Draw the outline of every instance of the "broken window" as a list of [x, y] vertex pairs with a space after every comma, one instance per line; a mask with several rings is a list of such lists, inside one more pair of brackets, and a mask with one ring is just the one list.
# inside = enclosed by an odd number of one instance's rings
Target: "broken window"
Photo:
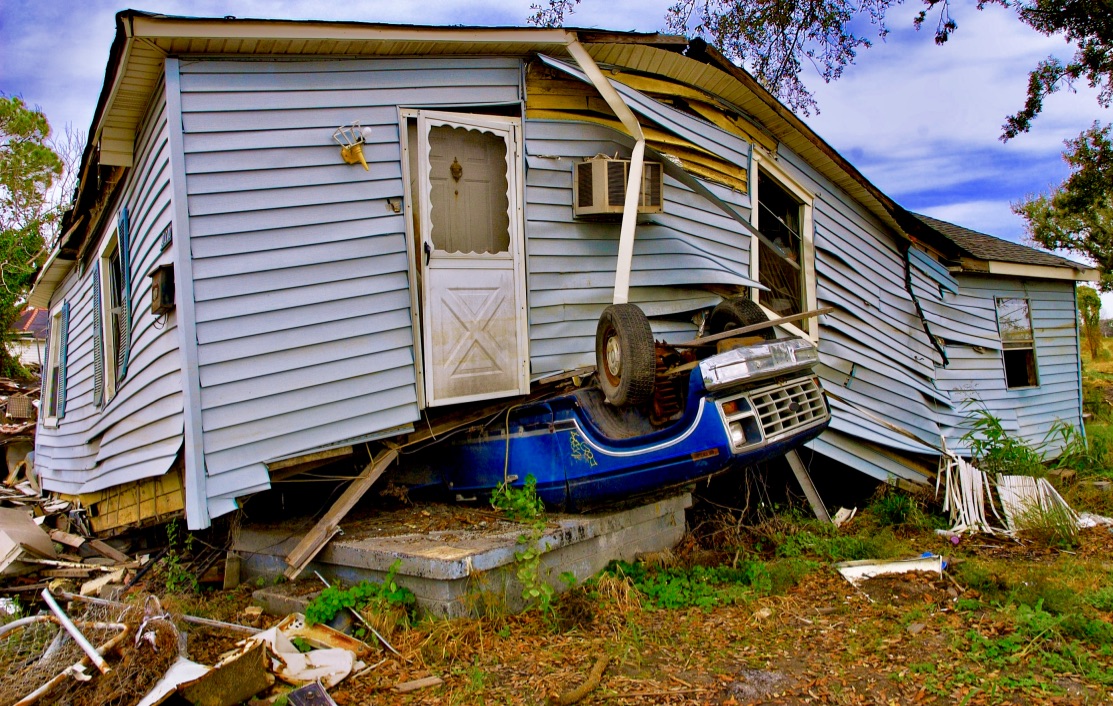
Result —
[[[791, 316], [816, 308], [814, 252], [811, 214], [813, 195], [797, 183], [770, 156], [754, 149], [755, 177], [752, 182], [752, 197], [751, 221], [762, 235], [753, 237], [751, 243], [751, 277], [768, 289], [751, 291], [751, 296], [765, 311], [770, 318]], [[783, 326], [794, 334], [818, 340], [818, 321], [814, 318]]]
[[769, 288], [769, 292], [762, 292], [760, 296], [762, 305], [783, 317], [803, 312], [804, 281], [802, 264], [803, 256], [803, 243], [801, 233], [803, 204], [763, 171], [759, 171], [758, 218], [759, 229], [769, 242], [759, 240], [758, 269], [760, 283]]
[[1029, 300], [1024, 298], [996, 298], [997, 317], [1002, 344], [1002, 353], [1007, 389], [1013, 389], [1039, 386], [1034, 338], [1031, 320]]
[[68, 303], [64, 303], [51, 313], [48, 337], [47, 365], [43, 381], [44, 423], [52, 426], [64, 415], [66, 388], [66, 353], [68, 333]]

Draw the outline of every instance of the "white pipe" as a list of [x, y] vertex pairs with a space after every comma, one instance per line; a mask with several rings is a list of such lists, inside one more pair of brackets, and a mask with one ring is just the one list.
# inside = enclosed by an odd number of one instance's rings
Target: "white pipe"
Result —
[[613, 299], [614, 304], [628, 303], [636, 220], [641, 190], [645, 145], [645, 138], [637, 119], [583, 46], [574, 38], [566, 45], [569, 52], [636, 142], [632, 151], [620, 233]]
[[56, 602], [48, 589], [43, 589], [41, 596], [61, 623], [64, 628], [81, 648], [103, 675], [109, 673], [111, 669], [104, 659], [73, 623]]

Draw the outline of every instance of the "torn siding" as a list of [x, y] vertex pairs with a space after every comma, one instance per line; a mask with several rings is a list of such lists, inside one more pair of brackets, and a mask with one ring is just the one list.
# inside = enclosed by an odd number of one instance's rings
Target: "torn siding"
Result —
[[[387, 200], [403, 198], [397, 107], [517, 103], [520, 99], [520, 61], [513, 59], [453, 58], [313, 61], [194, 61], [181, 63], [182, 105], [195, 293], [202, 424], [210, 506], [216, 514], [231, 507], [231, 500], [270, 483], [264, 462], [414, 421], [418, 416], [404, 215], [395, 212]], [[343, 164], [331, 136], [336, 127], [357, 120], [366, 128], [368, 172]]]
[[126, 205], [130, 218], [131, 301], [132, 307], [131, 347], [126, 379], [119, 382], [115, 396], [99, 409], [94, 403], [93, 294], [94, 267], [74, 268], [53, 296], [52, 307], [69, 300], [71, 308], [66, 414], [55, 429], [41, 424], [37, 430], [36, 467], [46, 489], [71, 494], [86, 493], [144, 478], [161, 475], [169, 471], [180, 448], [183, 430], [181, 366], [174, 313], [160, 321], [150, 314], [150, 280], [145, 276], [155, 265], [171, 262], [171, 252], [163, 250], [161, 233], [172, 221], [165, 95], [160, 84], [143, 123], [135, 146], [135, 165], [127, 172], [115, 210], [105, 214], [105, 220], [89, 249], [95, 256], [97, 244], [114, 232], [118, 210]]
[[[958, 296], [968, 303], [964, 308], [972, 326], [997, 329], [995, 297], [1029, 299], [1038, 371], [1039, 385], [1031, 388], [1006, 389], [999, 334], [992, 348], [979, 351], [971, 347], [948, 343], [947, 352], [953, 363], [937, 372], [937, 385], [949, 392], [959, 408], [969, 398], [999, 417], [1030, 443], [1042, 443], [1054, 423], [1059, 419], [1080, 429], [1082, 424], [1079, 393], [1081, 383], [1078, 364], [1080, 352], [1075, 326], [1077, 312], [1073, 282], [1030, 280], [961, 274], [956, 277], [960, 285]], [[948, 444], [960, 450], [964, 446], [959, 440], [964, 431], [959, 424], [947, 431]], [[1045, 451], [1054, 454], [1060, 449], [1057, 439]]]
[[[526, 197], [526, 226], [530, 315], [531, 374], [534, 378], [595, 363], [595, 331], [601, 311], [612, 302], [620, 223], [573, 220], [572, 197], [572, 164], [600, 153], [629, 157], [628, 138], [607, 127], [583, 122], [527, 119], [525, 125], [527, 160]], [[738, 233], [739, 225], [722, 211], [671, 178], [664, 179], [664, 212], [642, 218], [637, 230], [632, 267], [630, 300], [644, 309], [659, 340], [680, 340], [691, 337], [697, 329], [690, 321], [690, 315], [721, 300], [705, 286], [713, 283], [735, 288], [749, 285], [749, 237]], [[749, 210], [749, 197], [724, 188], [715, 187], [719, 196], [744, 214]]]

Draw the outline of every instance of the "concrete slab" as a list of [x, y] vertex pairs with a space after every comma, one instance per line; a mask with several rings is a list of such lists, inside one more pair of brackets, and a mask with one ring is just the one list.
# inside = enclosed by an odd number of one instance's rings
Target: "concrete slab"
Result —
[[[519, 542], [523, 526], [505, 522], [493, 522], [481, 531], [468, 529], [360, 537], [358, 532], [344, 534], [331, 541], [302, 575], [311, 578], [316, 570], [329, 580], [353, 584], [362, 580], [381, 581], [393, 563], [400, 562], [395, 580], [415, 593], [420, 613], [449, 617], [475, 615], [491, 609], [517, 611], [524, 607], [516, 574], [516, 554], [525, 548]], [[685, 534], [684, 510], [691, 506], [691, 494], [683, 494], [636, 507], [593, 515], [553, 515], [539, 545], [545, 548], [540, 567], [541, 576], [558, 592], [568, 588], [561, 575], [569, 571], [579, 583], [596, 573], [614, 559], [632, 561], [636, 554], [663, 551], [676, 545]], [[236, 538], [232, 549], [243, 556], [242, 573], [247, 580], [262, 579], [261, 583], [271, 583], [285, 568], [284, 557], [294, 548], [301, 536], [288, 536], [289, 528], [243, 527]], [[281, 614], [304, 609], [312, 591], [278, 586], [255, 592], [257, 600], [270, 612]]]

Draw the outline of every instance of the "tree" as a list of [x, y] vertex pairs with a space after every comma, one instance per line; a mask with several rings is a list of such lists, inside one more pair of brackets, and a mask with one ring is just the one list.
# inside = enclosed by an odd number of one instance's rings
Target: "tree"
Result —
[[1067, 150], [1063, 155], [1071, 170], [1070, 176], [1049, 195], [1036, 195], [1012, 206], [1013, 211], [1025, 218], [1028, 235], [1033, 242], [1046, 248], [1066, 250], [1084, 256], [1096, 264], [1102, 271], [1101, 290], [1113, 292], [1113, 142], [1110, 137], [1113, 126], [1101, 127], [1096, 123], [1076, 139], [1066, 141]]
[[1104, 352], [1102, 345], [1103, 336], [1101, 326], [1100, 314], [1102, 303], [1097, 290], [1091, 287], [1083, 285], [1076, 288], [1076, 293], [1080, 327], [1093, 361], [1101, 360]]
[[[870, 33], [883, 38], [888, 32], [885, 14], [902, 0], [678, 0], [667, 12], [666, 24], [668, 31], [700, 36], [750, 72], [785, 104], [806, 116], [818, 106], [800, 76], [805, 62], [813, 65], [826, 83], [839, 78], [860, 50], [871, 46]], [[1109, 0], [976, 0], [977, 10], [992, 4], [1015, 10], [1021, 21], [1045, 35], [1062, 34], [1075, 46], [1075, 56], [1066, 63], [1049, 56], [1030, 72], [1027, 96], [1024, 107], [1005, 121], [1002, 137], [1006, 141], [1028, 130], [1034, 117], [1042, 110], [1044, 97], [1083, 78], [1099, 90], [1098, 102], [1105, 108], [1113, 104], [1113, 2]], [[959, 27], [951, 11], [951, 0], [923, 0], [925, 6], [914, 21], [919, 30], [932, 14], [936, 20], [934, 41], [942, 46]], [[546, 4], [534, 4], [530, 23], [545, 26], [561, 25], [581, 0], [545, 0]]]
[[[0, 335], [5, 336], [19, 313], [19, 308], [45, 255], [45, 237], [60, 214], [50, 203], [49, 192], [55, 178], [63, 172], [63, 162], [48, 144], [50, 126], [41, 111], [29, 109], [21, 98], [0, 95]], [[21, 370], [4, 346], [0, 346], [0, 374], [11, 375]]]

